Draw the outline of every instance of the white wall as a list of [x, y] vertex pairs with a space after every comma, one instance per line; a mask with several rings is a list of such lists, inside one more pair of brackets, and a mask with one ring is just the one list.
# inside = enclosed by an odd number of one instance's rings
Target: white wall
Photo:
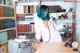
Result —
[[[75, 2], [70, 2], [58, 1], [45, 1], [44, 3], [44, 1], [40, 4], [44, 5], [42, 4], [50, 6], [48, 5], [50, 5], [54, 6], [52, 5], [60, 5], [60, 6], [68, 11], [70, 8], [74, 8], [75, 11]], [[30, 5], [28, 4], [33, 5], [39, 5], [39, 4], [38, 0], [37, 2], [34, 2], [30, 3], [32, 2], [28, 3], [30, 2], [26, 3], [28, 2], [21, 3], [21, 2], [17, 4], [21, 6], [22, 5]]]
[[80, 2], [77, 2], [76, 9], [76, 40], [80, 42], [80, 5], [79, 7], [80, 3]]
[[67, 12], [70, 8], [74, 8], [75, 11], [75, 2], [69, 2], [59, 1], [55, 1], [51, 2], [53, 1], [49, 2], [50, 1], [46, 2], [43, 2], [40, 4], [45, 5], [49, 5], [47, 6], [52, 5], [52, 6], [55, 5], [60, 5], [62, 8], [67, 10]]

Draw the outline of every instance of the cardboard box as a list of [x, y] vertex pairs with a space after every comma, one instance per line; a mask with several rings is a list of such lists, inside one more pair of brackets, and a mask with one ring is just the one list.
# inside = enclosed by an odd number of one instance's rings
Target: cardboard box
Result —
[[0, 49], [2, 49], [2, 53], [8, 53], [8, 41], [7, 43], [1, 44]]

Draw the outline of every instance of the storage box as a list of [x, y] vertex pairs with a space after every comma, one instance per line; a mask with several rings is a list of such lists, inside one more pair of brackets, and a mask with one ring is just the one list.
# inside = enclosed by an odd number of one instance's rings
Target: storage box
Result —
[[7, 42], [3, 44], [1, 44], [0, 48], [2, 49], [2, 53], [8, 53], [8, 42]]

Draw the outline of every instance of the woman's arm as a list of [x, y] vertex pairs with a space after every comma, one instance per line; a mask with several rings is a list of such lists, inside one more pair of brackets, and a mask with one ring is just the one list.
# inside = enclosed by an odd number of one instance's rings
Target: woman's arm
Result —
[[63, 24], [58, 25], [58, 27], [54, 22], [54, 26], [56, 30], [59, 30], [63, 28]]
[[54, 21], [54, 25], [55, 29], [59, 30], [63, 28], [65, 27], [63, 26], [70, 26], [68, 24], [64, 23], [61, 24], [57, 26]]
[[41, 31], [39, 23], [39, 19], [38, 18], [34, 18], [34, 21], [35, 25], [34, 23], [35, 28], [35, 32], [36, 32], [35, 38], [37, 39], [37, 42], [40, 42], [41, 36]]

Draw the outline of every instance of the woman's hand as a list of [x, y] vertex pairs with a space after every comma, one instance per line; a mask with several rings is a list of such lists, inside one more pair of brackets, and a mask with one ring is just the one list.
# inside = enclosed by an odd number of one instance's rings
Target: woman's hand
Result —
[[69, 24], [65, 23], [63, 23], [63, 27], [70, 27]]
[[40, 42], [40, 39], [39, 39], [34, 42], [37, 44], [41, 43]]
[[63, 23], [63, 27], [68, 27], [69, 28], [69, 32], [72, 33], [73, 29], [71, 28], [69, 24], [65, 23]]

